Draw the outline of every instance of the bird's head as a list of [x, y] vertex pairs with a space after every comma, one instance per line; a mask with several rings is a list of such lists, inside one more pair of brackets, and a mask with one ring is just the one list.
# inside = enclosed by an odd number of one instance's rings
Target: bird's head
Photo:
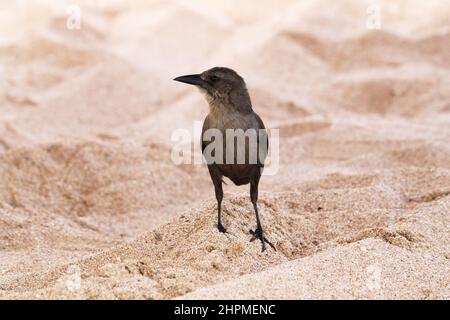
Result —
[[210, 104], [233, 107], [241, 111], [251, 109], [251, 104], [250, 100], [244, 79], [232, 69], [221, 67], [215, 67], [199, 74], [195, 74], [177, 77], [173, 80], [193, 85], [199, 88]]

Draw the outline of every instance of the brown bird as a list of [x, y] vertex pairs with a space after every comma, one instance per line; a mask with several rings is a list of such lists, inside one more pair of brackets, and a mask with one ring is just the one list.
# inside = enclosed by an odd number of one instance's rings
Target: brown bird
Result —
[[[222, 185], [224, 176], [228, 178], [236, 185], [242, 185], [250, 183], [250, 195], [256, 216], [256, 229], [249, 232], [253, 235], [250, 241], [258, 239], [262, 242], [262, 252], [266, 249], [265, 242], [275, 249], [274, 245], [265, 238], [258, 211], [257, 201], [258, 197], [258, 187], [268, 149], [268, 137], [262, 120], [253, 110], [249, 94], [244, 79], [230, 68], [216, 67], [199, 74], [195, 74], [177, 77], [173, 80], [197, 86], [205, 97], [209, 105], [210, 111], [203, 124], [201, 142], [203, 155], [207, 162], [209, 172], [215, 189], [215, 193], [218, 205], [218, 222], [217, 227], [220, 232], [227, 233], [221, 221], [223, 192]], [[219, 139], [215, 134], [220, 134], [222, 138], [222, 144]], [[235, 135], [227, 135], [231, 132]]]

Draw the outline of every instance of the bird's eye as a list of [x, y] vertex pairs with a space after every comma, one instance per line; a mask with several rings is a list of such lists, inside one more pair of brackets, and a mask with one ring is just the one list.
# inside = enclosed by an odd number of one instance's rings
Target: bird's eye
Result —
[[210, 77], [210, 81], [213, 82], [217, 82], [219, 79], [220, 78], [214, 75], [213, 75], [211, 76]]

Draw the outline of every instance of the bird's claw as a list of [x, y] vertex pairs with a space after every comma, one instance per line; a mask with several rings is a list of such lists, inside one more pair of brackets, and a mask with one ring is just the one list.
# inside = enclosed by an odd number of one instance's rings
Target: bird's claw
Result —
[[217, 225], [217, 227], [219, 231], [219, 232], [224, 233], [226, 233], [227, 232], [225, 227], [224, 227], [221, 223]]
[[276, 252], [276, 249], [274, 245], [269, 241], [268, 241], [266, 237], [264, 237], [263, 232], [261, 228], [257, 228], [255, 231], [251, 230], [249, 230], [250, 234], [252, 234], [252, 239], [251, 237], [250, 242], [252, 242], [257, 239], [258, 239], [261, 241], [262, 245], [262, 251], [263, 253], [266, 249], [265, 243], [269, 244]]

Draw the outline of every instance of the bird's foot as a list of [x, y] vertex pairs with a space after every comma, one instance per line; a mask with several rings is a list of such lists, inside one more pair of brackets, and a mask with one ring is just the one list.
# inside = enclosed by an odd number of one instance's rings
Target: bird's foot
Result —
[[253, 237], [249, 240], [252, 242], [257, 239], [258, 239], [261, 241], [262, 245], [262, 251], [263, 253], [266, 249], [265, 243], [269, 244], [276, 252], [276, 249], [274, 245], [269, 241], [264, 236], [262, 228], [256, 228], [256, 230], [255, 231], [251, 230], [249, 231], [252, 236]]
[[223, 223], [218, 223], [217, 227], [219, 231], [219, 232], [224, 233], [228, 232], [226, 230], [226, 228], [221, 224]]

